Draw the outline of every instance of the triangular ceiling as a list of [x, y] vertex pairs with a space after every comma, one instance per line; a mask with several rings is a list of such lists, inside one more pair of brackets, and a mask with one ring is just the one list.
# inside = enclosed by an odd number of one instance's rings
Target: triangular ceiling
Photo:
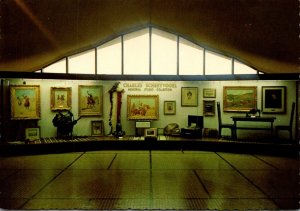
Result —
[[28, 72], [37, 70], [61, 58], [82, 50], [97, 46], [100, 43], [121, 34], [149, 25], [157, 26], [184, 36], [209, 49], [215, 49], [226, 55], [239, 59], [246, 64], [266, 73], [299, 73], [299, 18], [298, 14], [299, 2], [295, 0], [155, 0], [5, 0], [0, 2], [1, 10], [0, 53], [0, 71], [21, 71]]

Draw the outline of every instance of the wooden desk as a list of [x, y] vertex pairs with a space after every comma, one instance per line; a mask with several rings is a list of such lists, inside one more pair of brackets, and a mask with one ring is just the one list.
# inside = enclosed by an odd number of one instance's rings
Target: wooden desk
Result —
[[[234, 122], [235, 130], [239, 129], [254, 130], [270, 130], [271, 132], [271, 136], [273, 136], [273, 123], [276, 118], [277, 117], [255, 117], [237, 116], [233, 116], [231, 117]], [[238, 127], [237, 124], [238, 121], [243, 122], [268, 122], [270, 123], [270, 127]], [[235, 133], [236, 135], [236, 130]], [[235, 138], [237, 138], [236, 136]]]

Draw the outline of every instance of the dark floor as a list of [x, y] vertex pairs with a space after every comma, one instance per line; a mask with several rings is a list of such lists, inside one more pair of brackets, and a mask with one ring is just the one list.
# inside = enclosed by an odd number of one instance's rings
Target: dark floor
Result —
[[0, 207], [8, 209], [123, 209], [191, 209], [241, 210], [250, 209], [299, 209], [299, 165], [298, 158], [260, 155], [238, 154], [223, 152], [172, 150], [167, 151], [153, 150], [104, 150], [95, 151], [75, 152], [41, 155], [28, 155], [0, 157]]

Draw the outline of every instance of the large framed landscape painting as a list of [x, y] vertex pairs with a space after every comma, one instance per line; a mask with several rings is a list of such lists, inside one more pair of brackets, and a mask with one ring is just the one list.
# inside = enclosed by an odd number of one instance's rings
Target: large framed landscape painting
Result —
[[19, 120], [36, 119], [40, 119], [40, 86], [38, 85], [11, 85], [10, 88], [11, 111], [11, 119], [14, 120]]
[[257, 87], [255, 86], [224, 86], [223, 89], [223, 110], [227, 112], [247, 112], [253, 108], [257, 108]]
[[102, 86], [98, 85], [79, 85], [78, 89], [79, 99], [78, 97], [78, 102], [79, 116], [101, 116], [103, 112], [103, 101]]
[[128, 95], [127, 98], [127, 115], [129, 120], [157, 120], [159, 117], [159, 96], [157, 95]]

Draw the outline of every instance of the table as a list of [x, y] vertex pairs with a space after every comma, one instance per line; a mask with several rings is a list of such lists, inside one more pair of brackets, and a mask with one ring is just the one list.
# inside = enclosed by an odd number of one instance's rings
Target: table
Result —
[[[234, 122], [234, 126], [235, 130], [239, 129], [254, 130], [270, 130], [271, 132], [271, 136], [273, 136], [273, 123], [276, 118], [277, 117], [270, 117], [272, 116], [264, 117], [255, 117], [237, 116], [233, 116], [231, 117]], [[243, 122], [268, 122], [270, 123], [270, 127], [238, 127], [237, 124], [238, 121]], [[236, 135], [236, 130], [235, 133]], [[235, 138], [237, 138], [236, 136]]]

